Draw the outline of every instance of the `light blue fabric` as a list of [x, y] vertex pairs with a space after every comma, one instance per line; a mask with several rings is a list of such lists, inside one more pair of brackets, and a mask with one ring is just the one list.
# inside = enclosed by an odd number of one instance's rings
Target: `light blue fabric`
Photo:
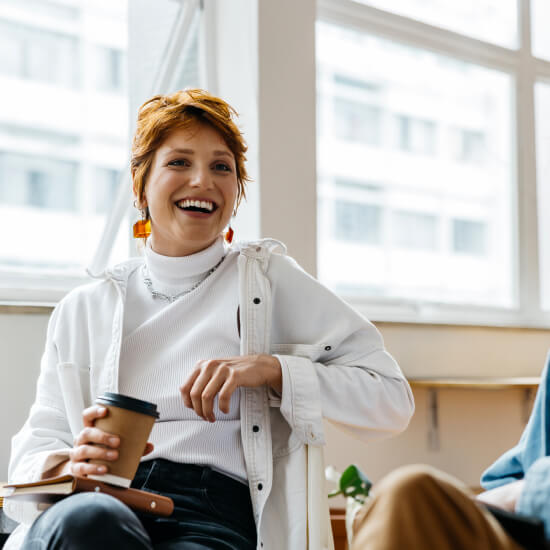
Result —
[[525, 484], [520, 498], [517, 504], [516, 511], [525, 514], [538, 517], [544, 521], [545, 525], [546, 536], [550, 539], [550, 404], [549, 354], [544, 368], [532, 412], [526, 427], [517, 445], [506, 452], [482, 474], [481, 485], [486, 489], [490, 489], [525, 478]]

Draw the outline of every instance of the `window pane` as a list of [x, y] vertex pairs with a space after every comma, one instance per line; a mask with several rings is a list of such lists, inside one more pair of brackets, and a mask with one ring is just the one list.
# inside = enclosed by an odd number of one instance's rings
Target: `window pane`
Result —
[[[372, 0], [354, 0], [360, 3], [365, 4], [424, 22], [435, 26], [439, 26], [463, 34], [510, 48], [518, 48], [517, 15], [517, 0]], [[548, 0], [538, 0], [543, 3]], [[547, 20], [541, 20], [541, 25]]]
[[512, 80], [510, 75], [324, 23], [317, 24], [318, 114], [319, 277], [326, 285], [343, 294], [503, 306], [515, 305], [514, 277], [515, 219], [512, 137]]
[[536, 147], [537, 169], [537, 193], [539, 240], [540, 277], [541, 285], [541, 305], [543, 309], [550, 310], [550, 217], [548, 213], [550, 209], [550, 83], [537, 83], [535, 87], [536, 122]]
[[[0, 270], [24, 272], [58, 271], [63, 274], [81, 274], [91, 259], [102, 233], [108, 211], [114, 200], [118, 178], [128, 158], [128, 105], [126, 85], [127, 0], [104, 2], [58, 2], [51, 0], [28, 0], [24, 2], [8, 0], [0, 8], [0, 87], [2, 94], [0, 105], [0, 215], [11, 235], [0, 248]], [[124, 237], [117, 240], [115, 257], [127, 257], [129, 239]]]
[[531, 0], [532, 44], [533, 54], [538, 57], [543, 59], [550, 60], [550, 34], [548, 31], [548, 25], [550, 21], [550, 2], [547, 0]]

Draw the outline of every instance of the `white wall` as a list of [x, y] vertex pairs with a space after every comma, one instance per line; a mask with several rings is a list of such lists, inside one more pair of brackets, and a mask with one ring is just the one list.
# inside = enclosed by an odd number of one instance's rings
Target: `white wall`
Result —
[[48, 316], [43, 314], [25, 314], [9, 313], [0, 315], [0, 341], [2, 353], [0, 364], [0, 481], [7, 480], [7, 471], [11, 438], [24, 422], [34, 398], [35, 390], [46, 333]]

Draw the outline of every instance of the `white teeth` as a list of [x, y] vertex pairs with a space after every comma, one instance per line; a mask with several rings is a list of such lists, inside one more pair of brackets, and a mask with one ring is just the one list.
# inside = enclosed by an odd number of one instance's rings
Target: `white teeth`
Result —
[[214, 207], [213, 203], [209, 201], [202, 201], [185, 199], [177, 202], [177, 206], [180, 208], [185, 208], [192, 207], [206, 209], [213, 212]]

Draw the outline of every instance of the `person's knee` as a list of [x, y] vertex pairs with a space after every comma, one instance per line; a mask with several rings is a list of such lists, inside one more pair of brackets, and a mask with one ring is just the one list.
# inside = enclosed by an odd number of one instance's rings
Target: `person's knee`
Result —
[[57, 528], [62, 532], [63, 536], [73, 540], [79, 540], [83, 537], [94, 536], [99, 533], [108, 533], [112, 528], [116, 529], [123, 523], [130, 521], [138, 521], [130, 510], [122, 503], [109, 495], [93, 493], [81, 493], [65, 499], [56, 505], [56, 518]]
[[374, 495], [378, 498], [382, 498], [393, 500], [397, 503], [403, 504], [409, 501], [418, 503], [420, 499], [438, 489], [441, 485], [444, 474], [436, 469], [426, 465], [408, 465], [399, 468], [390, 473], [378, 484], [375, 487]]

